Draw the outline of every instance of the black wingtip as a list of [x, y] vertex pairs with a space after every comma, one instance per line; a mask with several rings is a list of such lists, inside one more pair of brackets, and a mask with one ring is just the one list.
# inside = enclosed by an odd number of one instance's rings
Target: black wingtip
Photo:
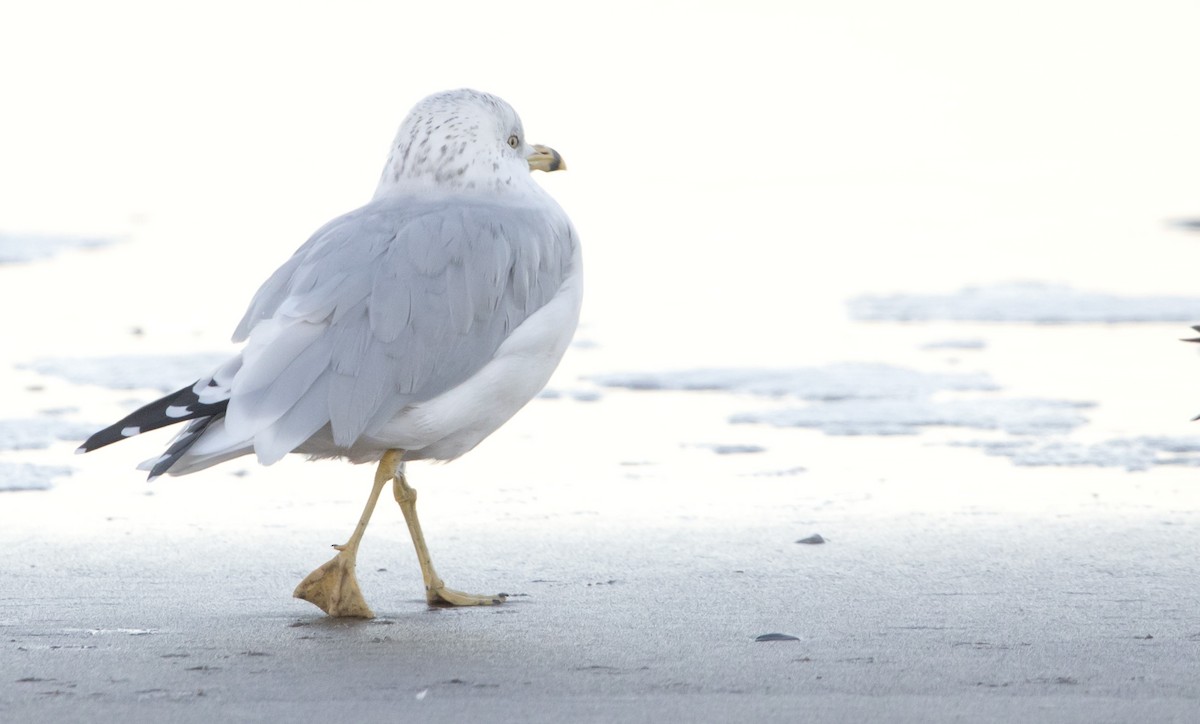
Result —
[[229, 401], [223, 400], [213, 403], [202, 403], [194, 390], [198, 385], [194, 383], [144, 406], [131, 413], [117, 422], [97, 432], [84, 441], [77, 452], [86, 453], [144, 432], [191, 420], [223, 414]]
[[148, 481], [152, 481], [168, 471], [187, 451], [192, 445], [196, 443], [211, 424], [225, 415], [219, 414], [211, 417], [195, 419], [189, 423], [151, 468]]

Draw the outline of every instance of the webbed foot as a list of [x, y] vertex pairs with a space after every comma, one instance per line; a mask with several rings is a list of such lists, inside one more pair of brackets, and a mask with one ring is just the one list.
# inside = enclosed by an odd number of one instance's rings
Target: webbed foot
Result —
[[366, 603], [358, 584], [355, 573], [355, 555], [343, 546], [334, 546], [340, 551], [335, 557], [308, 575], [295, 589], [293, 596], [311, 602], [331, 616], [341, 617], [374, 618], [374, 614]]

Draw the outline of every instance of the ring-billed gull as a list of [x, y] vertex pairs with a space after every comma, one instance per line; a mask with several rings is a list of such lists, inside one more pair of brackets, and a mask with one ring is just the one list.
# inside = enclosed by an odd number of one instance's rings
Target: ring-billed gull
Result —
[[581, 255], [576, 232], [563, 210], [531, 177], [530, 170], [555, 171], [566, 167], [553, 148], [527, 144], [519, 117], [509, 105], [495, 96], [466, 89], [433, 95], [419, 102], [401, 124], [373, 199], [368, 204], [324, 225], [260, 287], [233, 337], [246, 347], [209, 376], [146, 406], [89, 438], [78, 451], [86, 452], [149, 430], [189, 421], [161, 456], [141, 464], [152, 476], [188, 474], [251, 452], [268, 465], [292, 452], [359, 463], [379, 461], [373, 487], [356, 529], [334, 558], [308, 576], [293, 593], [335, 616], [372, 617], [355, 579], [355, 554], [383, 485], [390, 479], [416, 548], [429, 604], [474, 605], [500, 603], [505, 595], [473, 595], [448, 589], [432, 567], [415, 510], [416, 493], [405, 481], [405, 462], [419, 459], [452, 460], [470, 450], [522, 408], [544, 386], [566, 350], [577, 323], [582, 295]]

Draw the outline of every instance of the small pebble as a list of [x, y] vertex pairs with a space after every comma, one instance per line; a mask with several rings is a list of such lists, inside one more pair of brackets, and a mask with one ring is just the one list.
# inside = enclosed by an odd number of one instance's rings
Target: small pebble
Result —
[[810, 536], [796, 541], [796, 543], [801, 544], [817, 545], [826, 543], [826, 540], [819, 534], [814, 534]]
[[760, 635], [754, 640], [757, 642], [790, 641], [799, 641], [799, 637], [781, 633], [770, 633], [766, 634]]

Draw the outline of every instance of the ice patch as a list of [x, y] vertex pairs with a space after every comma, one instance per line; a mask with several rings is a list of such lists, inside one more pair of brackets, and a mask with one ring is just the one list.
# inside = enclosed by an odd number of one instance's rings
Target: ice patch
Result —
[[52, 487], [52, 481], [56, 478], [68, 476], [73, 472], [71, 468], [60, 466], [48, 466], [0, 461], [0, 492], [22, 491], [29, 490], [45, 490]]
[[877, 321], [930, 321], [935, 320], [1003, 322], [1056, 323], [1189, 322], [1200, 320], [1200, 297], [1164, 296], [1125, 297], [1101, 292], [1078, 291], [1067, 286], [1030, 282], [1021, 282], [982, 287], [968, 287], [954, 294], [934, 295], [912, 294], [866, 295], [848, 301], [850, 316], [856, 320]]
[[946, 339], [932, 342], [922, 345], [921, 349], [928, 350], [983, 350], [986, 346], [986, 342], [981, 339]]
[[602, 400], [602, 395], [598, 392], [594, 390], [564, 390], [549, 388], [545, 388], [537, 395], [537, 399], [550, 400], [569, 399], [578, 402], [596, 402]]
[[1078, 411], [1092, 407], [1090, 403], [1034, 399], [981, 399], [936, 401], [928, 399], [872, 399], [822, 402], [801, 408], [735, 414], [730, 421], [736, 424], [758, 423], [781, 427], [815, 428], [832, 435], [912, 435], [932, 426], [995, 430], [1022, 435], [1069, 432], [1087, 421]]
[[45, 449], [58, 440], [79, 441], [94, 432], [95, 426], [65, 422], [56, 419], [34, 418], [32, 419], [14, 419], [0, 420], [0, 450]]
[[991, 391], [999, 388], [985, 373], [933, 373], [873, 363], [844, 363], [820, 367], [779, 370], [741, 368], [737, 369], [707, 369], [654, 373], [624, 373], [595, 376], [591, 380], [605, 387], [619, 387], [637, 390], [718, 390], [776, 397], [792, 396], [810, 400], [830, 400], [925, 396], [940, 391]]
[[730, 455], [753, 454], [765, 452], [766, 448], [759, 445], [749, 444], [698, 444], [694, 447], [710, 450], [717, 455]]
[[81, 248], [89, 249], [102, 247], [114, 243], [113, 239], [94, 237], [56, 236], [48, 235], [0, 233], [0, 264], [23, 263], [49, 258], [67, 250]]
[[213, 372], [215, 368], [229, 360], [231, 354], [211, 353], [186, 355], [130, 355], [89, 358], [43, 358], [21, 367], [46, 375], [59, 377], [77, 384], [90, 384], [115, 389], [155, 389], [165, 393], [175, 390]]
[[1200, 438], [1156, 437], [1142, 436], [1131, 438], [1116, 438], [1093, 444], [1083, 444], [1060, 440], [1048, 441], [967, 442], [959, 445], [980, 448], [989, 455], [1009, 457], [1018, 466], [1076, 466], [1119, 467], [1131, 471], [1145, 471], [1157, 465], [1176, 465], [1200, 467]]
[[1068, 432], [1088, 422], [1080, 412], [1091, 407], [1092, 403], [1041, 399], [1000, 399], [990, 396], [973, 396], [968, 399], [942, 399], [934, 393], [993, 392], [1000, 388], [984, 373], [948, 373], [926, 372], [880, 364], [853, 363], [791, 370], [713, 369], [660, 373], [614, 374], [591, 378], [602, 385], [640, 390], [718, 390], [774, 397], [798, 398], [807, 402], [805, 406], [740, 413], [729, 418], [733, 424], [768, 424], [773, 426], [815, 428], [832, 435], [911, 435], [933, 426], [993, 430], [1022, 435]]

